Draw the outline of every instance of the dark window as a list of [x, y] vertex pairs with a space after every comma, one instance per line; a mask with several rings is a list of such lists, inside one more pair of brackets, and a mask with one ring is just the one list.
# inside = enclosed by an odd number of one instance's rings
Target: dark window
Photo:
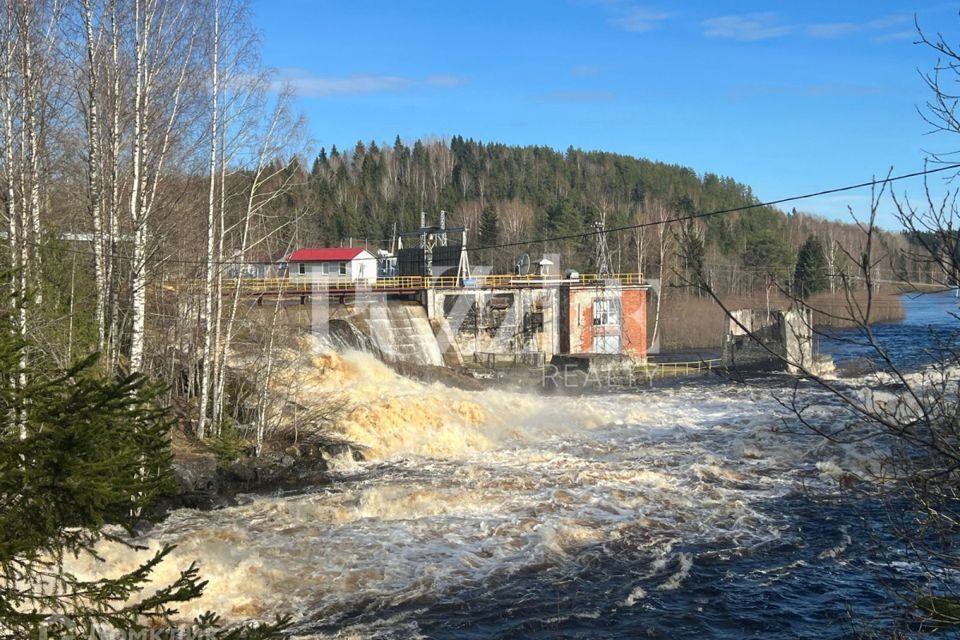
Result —
[[299, 263], [298, 270], [301, 275], [305, 274], [306, 270], [305, 269], [305, 264], [303, 263]]
[[339, 264], [339, 275], [347, 275], [347, 262], [343, 261], [342, 260]]
[[526, 332], [543, 332], [544, 328], [544, 314], [541, 312], [527, 312], [525, 316], [524, 328]]

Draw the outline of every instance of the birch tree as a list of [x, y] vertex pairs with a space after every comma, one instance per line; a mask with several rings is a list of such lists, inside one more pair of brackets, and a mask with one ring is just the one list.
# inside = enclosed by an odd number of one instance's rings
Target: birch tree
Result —
[[[56, 108], [58, 100], [56, 86], [49, 73], [54, 53], [55, 31], [61, 12], [61, 5], [54, 1], [10, 0], [3, 5], [3, 44], [0, 53], [0, 110], [2, 114], [2, 171], [4, 206], [9, 261], [11, 294], [19, 303], [13, 319], [13, 332], [21, 341], [26, 338], [42, 295], [40, 264], [41, 226], [41, 205], [48, 180], [43, 160], [50, 110]], [[25, 349], [18, 352], [19, 363], [17, 384], [23, 386], [29, 354]], [[18, 418], [21, 438], [28, 436], [23, 422]]]
[[[280, 168], [270, 172], [270, 159], [279, 153], [290, 130], [284, 126], [289, 126], [287, 107], [289, 93], [282, 93], [279, 98], [268, 125], [262, 135], [262, 145], [256, 156], [249, 187], [246, 196], [246, 204], [239, 223], [239, 245], [233, 255], [240, 264], [246, 262], [251, 249], [270, 240], [269, 234], [256, 240], [251, 239], [254, 219], [260, 215], [263, 209], [285, 192], [288, 180], [284, 180], [277, 188], [269, 189], [264, 187], [284, 174]], [[223, 338], [218, 348], [218, 368], [215, 378], [216, 385], [213, 391], [214, 417], [218, 416], [223, 408], [226, 377], [226, 365], [232, 343], [242, 287], [239, 275], [234, 279]]]
[[107, 315], [106, 311], [109, 292], [107, 281], [107, 254], [110, 238], [103, 219], [102, 166], [103, 159], [99, 102], [101, 59], [100, 44], [103, 35], [100, 28], [94, 33], [94, 12], [91, 0], [83, 0], [83, 8], [86, 62], [86, 129], [88, 150], [87, 157], [87, 185], [88, 209], [93, 228], [93, 246], [96, 295], [95, 312], [95, 321], [97, 325], [97, 350], [104, 351], [107, 335]]
[[218, 175], [217, 167], [219, 143], [220, 108], [219, 101], [221, 88], [219, 75], [220, 33], [219, 29], [220, 11], [220, 0], [214, 0], [211, 38], [210, 97], [211, 103], [209, 145], [210, 150], [207, 219], [207, 241], [202, 318], [204, 323], [203, 332], [203, 346], [201, 354], [202, 379], [201, 384], [197, 436], [202, 439], [205, 434], [211, 383], [211, 374], [216, 365], [212, 362], [215, 316], [219, 319], [219, 298], [215, 298], [216, 288], [214, 280], [220, 280], [217, 274], [222, 256], [214, 254], [218, 229], [215, 204]]
[[129, 366], [132, 371], [141, 371], [144, 366], [144, 346], [146, 327], [146, 291], [149, 280], [149, 227], [157, 200], [158, 188], [164, 177], [165, 164], [181, 114], [182, 104], [189, 71], [193, 68], [192, 61], [199, 25], [191, 9], [194, 5], [184, 0], [178, 3], [155, 0], [134, 0], [134, 67], [133, 134], [130, 160], [132, 173], [129, 201], [129, 217], [133, 238], [130, 283], [132, 297]]
[[263, 208], [285, 191], [293, 176], [276, 159], [281, 156], [296, 126], [288, 114], [289, 91], [281, 91], [272, 109], [267, 100], [271, 90], [270, 77], [261, 70], [246, 4], [238, 0], [213, 0], [211, 7], [209, 50], [209, 124], [207, 146], [206, 246], [201, 324], [202, 341], [197, 436], [206, 436], [208, 420], [219, 431], [224, 401], [227, 365], [239, 304], [241, 282], [235, 279], [230, 293], [224, 290], [224, 269], [231, 264], [242, 269], [250, 250], [264, 243], [276, 229], [270, 229], [254, 238], [255, 222]]

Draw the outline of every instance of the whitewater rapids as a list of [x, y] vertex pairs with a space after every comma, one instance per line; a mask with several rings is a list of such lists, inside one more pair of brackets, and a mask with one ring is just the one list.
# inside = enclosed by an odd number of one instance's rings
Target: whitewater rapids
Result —
[[[868, 475], [876, 455], [866, 448], [830, 446], [821, 439], [784, 433], [786, 413], [768, 390], [696, 381], [677, 388], [576, 398], [519, 394], [500, 391], [470, 392], [404, 379], [366, 353], [314, 353], [305, 360], [297, 393], [302, 402], [335, 391], [349, 397], [350, 407], [340, 427], [341, 435], [365, 449], [367, 461], [335, 460], [333, 484], [291, 497], [252, 497], [240, 506], [209, 512], [175, 511], [141, 542], [153, 549], [170, 542], [178, 548], [155, 574], [155, 583], [166, 583], [194, 559], [209, 585], [203, 598], [179, 607], [185, 619], [211, 609], [231, 619], [267, 619], [280, 612], [293, 613], [300, 637], [425, 637], [420, 620], [436, 606], [461, 606], [465, 595], [506, 589], [504, 608], [528, 605], [541, 626], [574, 617], [585, 622], [643, 606], [649, 598], [690, 587], [691, 574], [702, 560], [735, 557], [796, 537], [795, 524], [771, 506], [814, 487], [831, 492], [842, 478]], [[591, 572], [610, 572], [601, 595], [576, 604], [539, 605], [537, 590], [584, 579]], [[118, 546], [103, 546], [106, 565], [86, 563], [72, 569], [89, 577], [129, 570], [147, 556]], [[816, 541], [813, 556], [831, 564], [844, 561], [842, 534]], [[828, 420], [836, 411], [825, 404], [819, 413]], [[616, 570], [606, 568], [611, 558], [619, 563]]]

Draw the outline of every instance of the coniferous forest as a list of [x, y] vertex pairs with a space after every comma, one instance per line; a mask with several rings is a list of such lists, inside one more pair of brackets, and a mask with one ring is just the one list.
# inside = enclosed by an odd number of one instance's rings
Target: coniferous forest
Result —
[[[586, 272], [592, 269], [594, 238], [590, 235], [599, 220], [609, 229], [650, 225], [609, 234], [614, 271], [640, 271], [655, 277], [693, 276], [694, 263], [703, 265], [704, 276], [723, 293], [747, 294], [771, 283], [792, 281], [799, 249], [812, 236], [818, 244], [832, 274], [842, 274], [846, 257], [840, 246], [848, 247], [861, 236], [851, 221], [835, 222], [792, 210], [788, 213], [766, 206], [679, 223], [668, 221], [692, 215], [754, 206], [759, 203], [748, 185], [711, 173], [700, 174], [692, 168], [611, 153], [570, 148], [563, 152], [546, 147], [520, 147], [454, 137], [449, 140], [404, 141], [397, 137], [392, 145], [359, 142], [351, 149], [321, 148], [308, 169], [295, 160], [287, 169], [298, 174], [281, 205], [285, 216], [299, 215], [298, 236], [287, 244], [335, 245], [349, 243], [388, 248], [394, 232], [417, 228], [422, 210], [434, 221], [441, 209], [447, 211], [449, 224], [468, 227], [473, 263], [509, 271], [516, 253], [560, 253], [568, 266]], [[908, 269], [908, 237], [884, 233], [889, 255], [880, 267], [888, 273]], [[913, 278], [924, 278], [914, 267]]]

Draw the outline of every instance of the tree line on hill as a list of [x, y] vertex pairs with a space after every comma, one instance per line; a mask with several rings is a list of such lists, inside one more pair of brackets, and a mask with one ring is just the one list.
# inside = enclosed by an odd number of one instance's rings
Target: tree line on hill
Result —
[[[711, 173], [699, 174], [691, 168], [606, 152], [486, 143], [455, 136], [449, 140], [417, 140], [410, 144], [397, 137], [392, 145], [357, 142], [351, 150], [321, 148], [308, 169], [296, 159], [287, 168], [298, 175], [276, 209], [281, 218], [297, 217], [290, 244], [336, 245], [346, 243], [388, 248], [395, 231], [417, 229], [422, 211], [434, 222], [440, 209], [448, 212], [448, 224], [468, 227], [472, 262], [509, 273], [517, 253], [559, 253], [564, 264], [585, 272], [595, 269], [594, 224], [601, 221], [608, 228], [638, 227], [610, 234], [608, 241], [614, 271], [638, 271], [676, 283], [694, 284], [698, 272], [720, 293], [748, 294], [773, 286], [794, 287], [795, 271], [814, 269], [819, 275], [801, 286], [810, 293], [836, 286], [841, 278], [854, 276], [865, 238], [854, 222], [833, 221], [793, 210], [788, 213], [760, 204], [748, 185]], [[874, 268], [888, 279], [901, 274], [919, 282], [929, 278], [921, 262], [910, 259], [917, 248], [916, 239], [904, 233], [879, 233], [885, 252]], [[673, 219], [746, 207], [750, 209], [681, 222], [668, 222]]]

